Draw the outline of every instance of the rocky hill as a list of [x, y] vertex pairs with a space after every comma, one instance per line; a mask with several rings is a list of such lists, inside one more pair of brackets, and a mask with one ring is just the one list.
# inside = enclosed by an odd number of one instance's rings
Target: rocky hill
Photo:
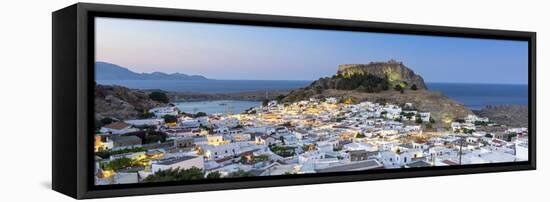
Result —
[[507, 126], [516, 127], [528, 127], [528, 106], [524, 105], [501, 105], [497, 106], [487, 106], [479, 111], [475, 111], [476, 114], [480, 116], [489, 118], [490, 120], [494, 121], [499, 124], [502, 124]]
[[96, 85], [95, 92], [95, 116], [97, 120], [107, 117], [119, 119], [133, 119], [139, 117], [145, 110], [160, 106], [166, 106], [167, 104], [157, 102], [149, 98], [149, 92], [147, 92], [136, 90], [132, 90], [124, 87], [118, 86]]
[[387, 62], [372, 62], [368, 64], [344, 64], [339, 66], [336, 75], [340, 75], [344, 77], [349, 77], [355, 75], [371, 75], [382, 78], [386, 78], [391, 86], [400, 85], [405, 88], [410, 87], [414, 85], [419, 89], [427, 89], [427, 88], [422, 77], [416, 74], [412, 70], [405, 66], [402, 62], [398, 62], [394, 60], [391, 60]]
[[313, 82], [307, 87], [293, 91], [287, 96], [286, 101], [293, 101], [306, 99], [312, 96], [319, 95], [325, 91], [330, 89], [370, 93], [378, 93], [394, 89], [399, 86], [403, 91], [407, 90], [426, 90], [427, 88], [422, 77], [416, 74], [402, 63], [392, 60], [385, 62], [372, 62], [368, 64], [350, 64], [340, 65], [335, 75], [331, 77], [321, 78]]
[[[387, 62], [375, 62], [367, 64], [344, 65], [340, 65], [337, 72], [334, 76], [320, 79], [313, 82], [307, 87], [291, 91], [282, 101], [291, 102], [312, 98], [334, 97], [341, 98], [351, 98], [357, 102], [364, 101], [369, 101], [381, 103], [391, 103], [401, 105], [408, 103], [412, 103], [420, 111], [431, 112], [433, 117], [436, 121], [436, 127], [445, 127], [449, 126], [451, 121], [455, 119], [462, 118], [473, 113], [470, 109], [438, 92], [434, 92], [428, 91], [423, 78], [401, 63], [392, 60]], [[393, 88], [398, 84], [403, 90], [398, 92]]]
[[324, 90], [328, 89], [345, 90], [351, 90], [361, 92], [376, 93], [392, 89], [415, 90], [426, 90], [427, 88], [422, 77], [416, 74], [402, 63], [392, 60], [385, 62], [372, 62], [368, 64], [346, 64], [338, 66], [338, 70], [334, 76], [330, 77], [321, 78], [315, 81], [310, 85], [303, 89], [306, 91], [311, 90], [318, 94]]

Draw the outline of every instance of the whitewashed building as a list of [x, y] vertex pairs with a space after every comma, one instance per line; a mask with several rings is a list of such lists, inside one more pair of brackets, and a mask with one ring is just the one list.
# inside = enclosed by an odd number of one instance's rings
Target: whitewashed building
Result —
[[176, 157], [164, 159], [153, 163], [151, 166], [152, 166], [152, 173], [164, 170], [173, 169], [189, 169], [193, 167], [199, 168], [200, 169], [204, 169], [204, 162], [202, 157], [200, 156], [183, 156], [179, 157]]

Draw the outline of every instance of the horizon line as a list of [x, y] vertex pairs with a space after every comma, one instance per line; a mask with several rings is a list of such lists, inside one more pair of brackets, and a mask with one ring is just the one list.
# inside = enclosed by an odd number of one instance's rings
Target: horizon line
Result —
[[[203, 80], [170, 80], [173, 81], [226, 81], [295, 81], [312, 82], [318, 80], [318, 79], [313, 80], [299, 79], [241, 79], [219, 78], [210, 78], [203, 76], [207, 79]], [[456, 82], [450, 81], [452, 82], [436, 81], [425, 81], [425, 84], [431, 84], [429, 83], [436, 84], [472, 84], [493, 85], [529, 85], [529, 83], [492, 83], [470, 82]], [[157, 80], [118, 80], [121, 81], [159, 81]], [[97, 79], [94, 81], [117, 81], [115, 80], [97, 80]], [[197, 75], [200, 76], [202, 75]]]
[[[135, 73], [142, 74], [162, 73], [170, 75], [175, 74], [182, 74], [190, 76], [200, 76], [205, 78], [208, 80], [215, 80], [238, 81], [306, 81], [310, 82], [318, 80], [322, 78], [330, 77], [334, 76], [332, 75], [326, 76], [315, 79], [246, 79], [216, 78], [212, 78], [202, 74], [193, 74], [183, 73], [178, 71], [178, 72], [169, 73], [161, 71], [143, 72], [139, 72], [132, 69], [131, 68], [114, 63], [100, 60], [97, 60], [93, 63], [106, 63], [118, 66], [122, 68], [124, 68]], [[529, 83], [494, 83], [474, 82], [471, 83], [467, 82], [461, 82], [453, 81], [449, 82], [441, 81], [425, 81], [425, 83], [434, 83], [457, 84], [489, 84], [512, 85], [528, 85]], [[94, 71], [95, 69], [95, 64], [94, 66]], [[94, 74], [97, 73], [96, 71]]]

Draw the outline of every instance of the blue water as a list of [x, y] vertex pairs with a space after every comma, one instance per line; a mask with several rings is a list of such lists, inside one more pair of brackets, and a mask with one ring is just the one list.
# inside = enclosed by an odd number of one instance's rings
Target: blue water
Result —
[[474, 110], [478, 110], [488, 105], [516, 104], [523, 105], [528, 105], [528, 85], [510, 84], [472, 84], [450, 83], [426, 83], [430, 91], [439, 91], [448, 97], [461, 103], [467, 107]]
[[240, 113], [252, 107], [257, 107], [261, 106], [261, 102], [255, 101], [247, 101], [225, 100], [219, 100], [215, 101], [204, 101], [182, 102], [174, 103], [180, 110], [185, 112], [190, 113], [204, 112], [208, 114], [213, 114], [217, 113], [226, 114], [230, 113], [231, 114], [235, 114]]
[[[311, 83], [311, 81], [249, 80], [211, 80], [191, 81], [169, 80], [101, 80], [96, 83], [111, 85], [119, 85], [137, 89], [159, 89], [168, 91], [183, 92], [217, 93], [234, 92], [262, 91], [267, 90], [287, 90], [305, 87]], [[473, 110], [478, 110], [488, 105], [516, 104], [527, 105], [528, 101], [528, 85], [504, 84], [474, 84], [452, 83], [427, 83], [429, 90], [434, 91], [439, 91], [448, 97], [461, 103]], [[258, 103], [237, 103], [233, 104], [234, 112], [241, 111], [249, 108]], [[220, 113], [227, 110], [223, 107], [220, 109], [211, 110], [211, 113]], [[214, 106], [220, 103], [199, 103], [192, 104]], [[184, 111], [193, 109], [185, 109]], [[192, 105], [189, 107], [196, 107]]]
[[286, 90], [305, 87], [311, 83], [311, 81], [295, 81], [273, 80], [100, 80], [96, 83], [108, 85], [118, 85], [136, 89], [158, 89], [176, 92], [189, 92], [212, 93], [241, 92], [260, 91], [271, 90], [269, 91], [278, 90]]

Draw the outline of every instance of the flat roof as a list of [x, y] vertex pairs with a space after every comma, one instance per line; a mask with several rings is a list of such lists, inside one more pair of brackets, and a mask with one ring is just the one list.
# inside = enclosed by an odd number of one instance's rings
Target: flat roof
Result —
[[169, 165], [177, 163], [188, 160], [193, 159], [199, 157], [197, 156], [183, 156], [179, 157], [174, 157], [166, 159], [161, 160], [155, 164], [165, 165]]
[[432, 166], [432, 165], [424, 161], [417, 161], [412, 163], [406, 164], [407, 166], [412, 168], [417, 167], [428, 167]]
[[111, 123], [102, 127], [112, 129], [114, 129], [118, 130], [123, 129], [127, 127], [131, 126], [131, 125], [124, 122], [113, 122], [115, 123]]
[[383, 165], [376, 160], [372, 159], [355, 163], [341, 165], [322, 169], [316, 170], [318, 172], [341, 172], [345, 171], [364, 170], [370, 169], [377, 168]]

